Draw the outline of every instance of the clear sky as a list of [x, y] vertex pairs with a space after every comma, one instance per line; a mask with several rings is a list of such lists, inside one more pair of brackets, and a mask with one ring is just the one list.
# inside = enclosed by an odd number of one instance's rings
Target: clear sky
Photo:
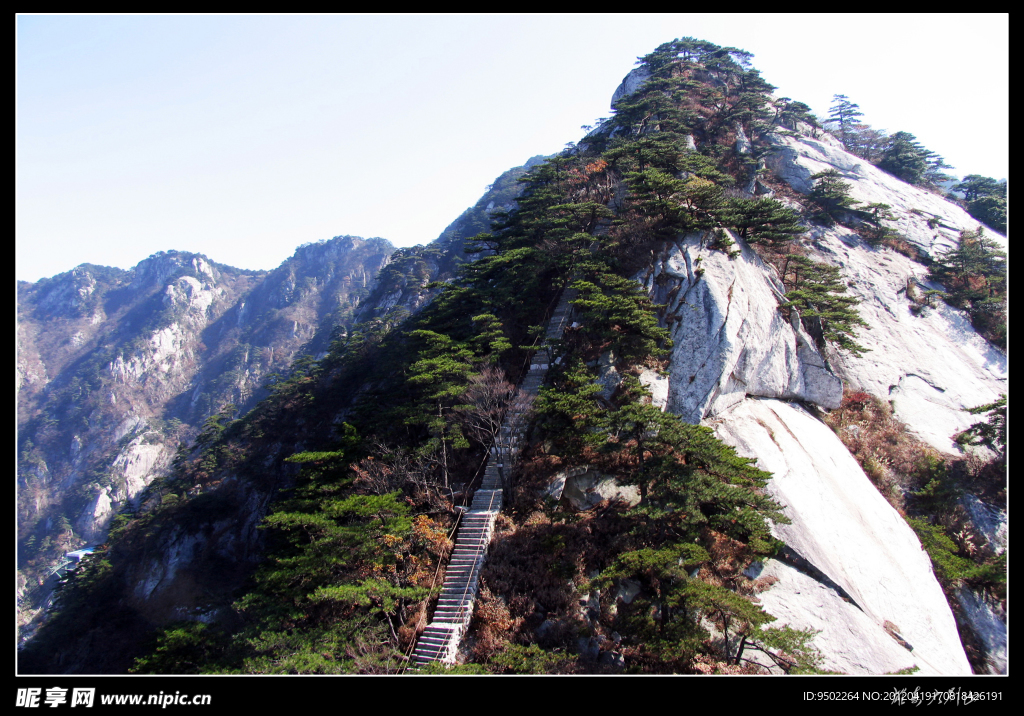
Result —
[[755, 68], [785, 96], [805, 102], [824, 116], [834, 94], [847, 94], [874, 128], [912, 132], [924, 146], [942, 155], [958, 175], [979, 174], [1000, 179], [1008, 176], [1008, 15], [778, 15], [734, 14], [592, 15], [269, 15], [251, 16], [129, 15], [21, 15], [17, 17], [16, 278], [32, 281], [66, 271], [83, 262], [129, 268], [155, 251], [175, 249], [204, 253], [214, 261], [249, 269], [273, 269], [301, 244], [342, 234], [385, 237], [400, 247], [429, 242], [477, 199], [494, 177], [534, 155], [554, 153], [584, 134], [580, 126], [609, 115], [610, 94], [639, 57], [673, 38], [690, 36], [751, 51]]

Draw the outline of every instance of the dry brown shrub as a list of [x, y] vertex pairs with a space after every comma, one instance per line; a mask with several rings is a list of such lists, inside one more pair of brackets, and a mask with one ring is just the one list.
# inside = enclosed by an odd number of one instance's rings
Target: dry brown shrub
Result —
[[905, 514], [905, 492], [922, 488], [922, 466], [927, 458], [941, 459], [936, 451], [910, 435], [905, 424], [895, 418], [887, 404], [865, 392], [846, 390], [840, 407], [824, 416], [824, 420], [836, 433], [887, 501], [901, 514]]
[[881, 244], [886, 247], [911, 259], [917, 261], [921, 261], [921, 253], [914, 246], [904, 239], [900, 237], [890, 237], [882, 240]]
[[705, 528], [702, 533], [701, 543], [706, 547], [711, 558], [708, 572], [713, 571], [715, 581], [719, 583], [734, 583], [738, 580], [743, 580], [741, 573], [751, 561], [751, 555], [748, 546], [741, 542], [709, 528]]
[[494, 596], [486, 585], [482, 584], [474, 612], [474, 625], [476, 629], [476, 641], [472, 649], [473, 660], [478, 663], [484, 663], [493, 655], [506, 647], [523, 620], [513, 618], [503, 598]]
[[736, 591], [745, 596], [751, 597], [766, 591], [780, 580], [774, 576], [765, 576], [754, 579], [750, 579], [745, 577], [741, 577], [737, 579]]
[[698, 654], [692, 661], [691, 666], [696, 673], [704, 674], [737, 675], [762, 675], [770, 673], [767, 669], [751, 662], [746, 662], [740, 665], [727, 663], [707, 654]]

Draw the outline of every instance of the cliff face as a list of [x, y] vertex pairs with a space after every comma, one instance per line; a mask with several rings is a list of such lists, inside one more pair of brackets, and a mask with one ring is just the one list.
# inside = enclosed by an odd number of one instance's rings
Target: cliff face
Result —
[[[869, 245], [853, 230], [842, 227], [815, 227], [811, 240], [821, 259], [840, 267], [852, 290], [861, 300], [858, 310], [868, 326], [859, 339], [870, 351], [861, 356], [843, 354], [833, 357], [837, 370], [852, 390], [862, 390], [892, 403], [895, 413], [923, 441], [943, 452], [960, 452], [950, 438], [978, 420], [965, 409], [994, 401], [1006, 389], [1007, 373], [1006, 355], [980, 337], [962, 313], [941, 302], [922, 308], [914, 303], [913, 296], [938, 287], [927, 280], [927, 267], [903, 254]], [[861, 203], [883, 202], [893, 207], [895, 229], [924, 256], [932, 259], [953, 248], [961, 230], [975, 229], [979, 223], [958, 206], [918, 187], [912, 187], [839, 148], [836, 141], [826, 135], [823, 140], [776, 136], [766, 162], [774, 174], [800, 193], [810, 191], [809, 176], [830, 167], [839, 170], [851, 187], [850, 196]], [[990, 232], [987, 236], [1005, 245], [1005, 238]]]
[[[966, 588], [955, 593], [962, 614], [960, 628], [915, 531], [882, 495], [823, 416], [842, 407], [845, 391], [860, 391], [886, 403], [914, 437], [949, 457], [962, 454], [952, 437], [979, 419], [967, 411], [1006, 392], [1006, 355], [979, 336], [963, 313], [940, 302], [924, 305], [919, 296], [931, 287], [925, 265], [889, 248], [873, 246], [853, 228], [804, 220], [804, 231], [792, 242], [811, 259], [838, 268], [866, 325], [856, 335], [864, 354], [841, 351], [812, 336], [797, 310], [781, 311], [786, 288], [778, 271], [735, 231], [722, 229], [737, 249], [733, 256], [709, 245], [709, 231], [685, 233], [659, 243], [634, 276], [658, 307], [658, 320], [674, 340], [666, 371], [639, 370], [657, 405], [691, 423], [700, 423], [774, 476], [767, 489], [791, 522], [771, 528], [785, 545], [775, 557], [750, 564], [746, 576], [772, 586], [758, 595], [762, 607], [782, 625], [818, 631], [811, 644], [823, 655], [822, 668], [852, 674], [880, 674], [916, 668], [920, 674], [971, 674], [960, 633], [968, 621], [985, 646], [992, 671], [1005, 670], [1005, 626], [993, 606]], [[465, 258], [462, 248], [496, 210], [513, 207], [515, 170], [504, 176], [434, 244], [392, 252], [386, 243], [347, 238], [299, 249], [291, 260], [267, 276], [244, 275], [189, 255], [153, 258], [128, 273], [86, 267], [24, 290], [19, 359], [25, 432], [33, 444], [23, 448], [22, 518], [30, 530], [69, 487], [84, 482], [87, 468], [115, 476], [111, 484], [97, 484], [77, 523], [80, 534], [99, 534], [114, 511], [134, 498], [169, 463], [175, 441], [187, 438], [225, 402], [252, 405], [260, 381], [304, 351], [319, 358], [358, 321], [362, 331], [399, 324], [438, 295], [430, 282], [450, 279]], [[165, 524], [146, 546], [120, 545], [125, 599], [150, 628], [176, 619], [215, 620], [217, 589], [227, 593], [263, 555], [258, 525], [275, 496], [297, 472], [282, 458], [309, 448], [346, 420], [346, 406], [335, 411], [328, 426], [304, 425], [302, 416], [242, 441], [251, 474], [222, 470], [188, 492], [199, 498], [180, 522]], [[769, 131], [759, 136], [739, 122], [731, 129], [736, 156], [758, 155], [744, 196], [775, 196], [796, 209], [808, 209], [813, 174], [838, 169], [856, 201], [890, 205], [893, 226], [923, 260], [952, 248], [960, 232], [978, 225], [963, 210], [929, 192], [909, 186], [846, 152], [827, 134]], [[966, 494], [965, 507], [996, 553], [1005, 547], [1005, 514]], [[595, 361], [607, 380], [600, 397], [608, 403], [621, 381], [607, 353]], [[328, 375], [315, 399], [327, 403], [335, 391], [357, 396], [367, 384], [336, 385]], [[643, 67], [624, 79], [613, 99], [620, 100], [641, 89], [650, 72]], [[79, 662], [115, 671], [126, 666], [113, 658], [84, 652]], [[66, 395], [86, 396], [87, 420], [67, 406]], [[583, 510], [608, 495], [591, 489], [574, 509]], [[42, 327], [51, 319], [69, 339], [58, 343]], [[600, 597], [584, 610], [591, 625], [601, 618]], [[617, 588], [633, 597], [641, 587], [626, 578]], [[86, 386], [72, 393], [71, 368]], [[80, 366], [100, 366], [90, 379]]]
[[[812, 225], [806, 245], [816, 259], [839, 267], [860, 301], [859, 312], [867, 324], [857, 338], [869, 350], [862, 355], [831, 351], [827, 362], [796, 319], [787, 324], [776, 309], [781, 295], [775, 270], [761, 262], [745, 245], [736, 261], [706, 249], [695, 236], [677, 243], [642, 276], [656, 302], [667, 304], [663, 319], [674, 340], [666, 408], [693, 422], [705, 421], [725, 441], [775, 475], [769, 487], [793, 523], [775, 531], [787, 545], [786, 557], [760, 565], [756, 574], [779, 580], [762, 598], [766, 610], [795, 627], [822, 630], [815, 642], [826, 656], [826, 667], [847, 673], [885, 673], [917, 666], [922, 674], [971, 674], [951, 611], [916, 535], [879, 493], [835, 434], [793, 400], [831, 410], [839, 405], [844, 385], [890, 402], [896, 415], [918, 438], [942, 452], [959, 454], [952, 437], [978, 420], [966, 408], [994, 401], [1006, 388], [1006, 356], [976, 333], [964, 314], [942, 303], [922, 308], [907, 295], [937, 287], [926, 281], [927, 267], [889, 249], [871, 247], [852, 229]], [[899, 229], [925, 256], [950, 249], [960, 230], [978, 226], [962, 209], [925, 191], [907, 185], [842, 150], [827, 134], [825, 139], [776, 137], [763, 179], [781, 179], [799, 192], [810, 191], [809, 175], [832, 167], [854, 186], [850, 194], [858, 201], [890, 203]]]
[[[837, 409], [845, 387], [884, 400], [914, 437], [944, 454], [960, 455], [954, 436], [979, 420], [967, 409], [992, 402], [1007, 389], [1006, 356], [975, 332], [965, 314], [939, 301], [926, 306], [918, 299], [925, 290], [942, 288], [928, 281], [925, 263], [954, 248], [960, 232], [979, 226], [964, 210], [933, 193], [907, 184], [849, 153], [831, 136], [797, 124], [798, 132], [771, 132], [748, 190], [759, 195], [780, 195], [793, 208], [808, 209], [814, 174], [834, 168], [850, 186], [849, 197], [862, 204], [881, 203], [891, 206], [893, 228], [918, 253], [919, 261], [887, 248], [871, 246], [854, 228], [811, 224], [802, 245], [814, 260], [839, 267], [866, 325], [857, 335], [863, 355], [830, 349], [822, 356], [794, 313], [787, 323], [776, 310], [783, 294], [777, 271], [763, 262], [736, 236], [742, 254], [733, 261], [707, 247], [701, 234], [678, 239], [639, 276], [656, 303], [665, 305], [660, 319], [674, 339], [665, 407], [690, 422], [705, 422], [724, 440], [774, 475], [769, 488], [793, 523], [774, 530], [788, 546], [781, 557], [756, 566], [754, 573], [778, 580], [761, 598], [766, 610], [795, 627], [821, 630], [815, 641], [826, 657], [826, 667], [848, 673], [885, 673], [916, 666], [925, 674], [971, 673], [950, 607], [917, 536], [880, 494], [836, 435], [800, 405]], [[627, 75], [613, 96], [615, 102], [639, 90], [651, 74], [644, 66]], [[978, 633], [993, 633], [991, 607], [973, 609]], [[736, 153], [750, 154], [750, 143], [741, 126], [736, 129]], [[989, 653], [995, 672], [1005, 660], [998, 647]], [[988, 237], [1006, 245], [1003, 237], [989, 232]]]
[[[66, 550], [102, 540], [114, 513], [137, 502], [147, 484], [167, 470], [180, 442], [189, 442], [209, 416], [230, 403], [244, 411], [265, 393], [260, 387], [271, 372], [286, 371], [301, 349], [322, 329], [321, 343], [326, 344], [334, 327], [341, 331], [352, 322], [358, 301], [373, 289], [374, 279], [394, 249], [385, 240], [337, 237], [329, 242], [304, 246], [274, 272], [246, 272], [213, 263], [201, 255], [168, 251], [145, 260], [129, 271], [87, 265], [35, 284], [19, 284], [18, 358], [19, 416], [19, 509], [20, 563], [27, 586], [39, 586], [52, 562]], [[26, 617], [32, 614], [47, 591], [44, 587], [25, 599]]]

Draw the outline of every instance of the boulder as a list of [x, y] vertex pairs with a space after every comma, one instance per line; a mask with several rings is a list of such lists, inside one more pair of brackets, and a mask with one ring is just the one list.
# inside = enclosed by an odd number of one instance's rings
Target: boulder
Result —
[[585, 511], [593, 508], [605, 500], [619, 500], [631, 506], [638, 504], [640, 500], [640, 495], [638, 487], [631, 485], [619, 485], [613, 476], [594, 471], [584, 470], [569, 475], [565, 478], [564, 487], [561, 496], [566, 499], [576, 511]]

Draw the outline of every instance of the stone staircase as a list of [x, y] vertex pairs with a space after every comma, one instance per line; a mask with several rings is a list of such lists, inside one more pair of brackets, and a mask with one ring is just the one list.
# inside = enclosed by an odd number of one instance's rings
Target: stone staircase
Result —
[[[411, 657], [411, 669], [418, 669], [430, 662], [455, 663], [459, 645], [472, 617], [479, 581], [496, 518], [502, 508], [503, 479], [506, 467], [510, 470], [526, 426], [522, 411], [510, 410], [505, 417], [498, 439], [491, 449], [480, 486], [475, 492], [470, 508], [462, 516], [440, 596], [432, 620], [418, 639]], [[561, 338], [571, 311], [569, 303], [576, 293], [566, 288], [550, 317], [544, 343], [534, 355], [530, 370], [519, 386], [529, 396], [537, 396], [551, 363], [550, 341]]]

